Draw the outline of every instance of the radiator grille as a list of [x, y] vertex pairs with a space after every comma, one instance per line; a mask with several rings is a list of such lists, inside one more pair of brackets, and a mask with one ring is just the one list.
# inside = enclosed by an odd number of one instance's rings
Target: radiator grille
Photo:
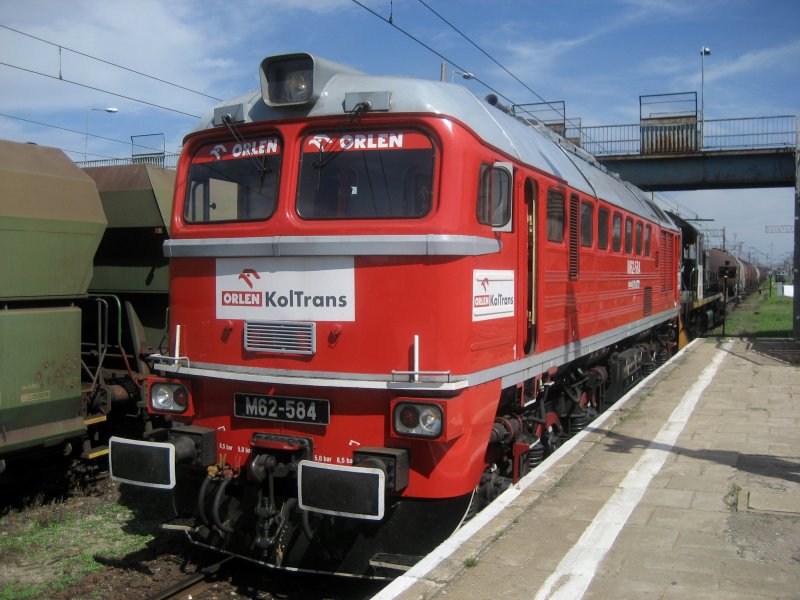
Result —
[[570, 197], [569, 228], [569, 276], [570, 280], [577, 280], [579, 275], [579, 200], [577, 195], [573, 194]]
[[672, 291], [674, 288], [674, 283], [676, 276], [674, 261], [674, 238], [672, 234], [667, 232], [661, 232], [661, 250], [664, 255], [660, 268], [661, 286], [661, 291], [664, 292]]
[[291, 354], [310, 355], [316, 353], [316, 337], [315, 332], [316, 324], [312, 322], [292, 322], [279, 321], [275, 322], [245, 322], [244, 345], [246, 351]]
[[652, 287], [644, 287], [644, 316], [649, 316], [652, 312]]

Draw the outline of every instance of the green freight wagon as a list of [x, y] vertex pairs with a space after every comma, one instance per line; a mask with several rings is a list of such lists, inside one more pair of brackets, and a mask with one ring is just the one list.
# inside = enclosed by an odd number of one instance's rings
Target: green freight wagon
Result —
[[[146, 418], [146, 412], [134, 409], [140, 391], [135, 382], [150, 373], [147, 361], [148, 354], [167, 350], [168, 260], [164, 257], [163, 244], [168, 236], [176, 171], [141, 163], [115, 166], [85, 168], [84, 172], [92, 178], [98, 189], [108, 225], [94, 259], [94, 274], [89, 286], [91, 299], [100, 303], [102, 314], [90, 307], [84, 314], [84, 362], [95, 374], [100, 384], [96, 393], [105, 393], [115, 401], [124, 400], [128, 403], [125, 413]], [[106, 328], [97, 324], [108, 323], [107, 336], [98, 341], [98, 330], [105, 336]]]
[[93, 258], [106, 226], [106, 220], [95, 183], [60, 150], [34, 145], [0, 140], [0, 471], [5, 469], [5, 459], [40, 450], [68, 449], [71, 441], [79, 439], [86, 433], [85, 408], [82, 404], [81, 363], [81, 310], [76, 304], [86, 297], [93, 272]]

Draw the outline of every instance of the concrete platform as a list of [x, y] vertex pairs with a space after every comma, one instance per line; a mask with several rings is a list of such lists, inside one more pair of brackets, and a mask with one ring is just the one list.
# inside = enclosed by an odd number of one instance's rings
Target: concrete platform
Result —
[[407, 573], [374, 597], [379, 600], [530, 599], [735, 599], [800, 598], [800, 369], [796, 364], [800, 347], [794, 341], [750, 343], [745, 340], [698, 340], [613, 407], [528, 476]]

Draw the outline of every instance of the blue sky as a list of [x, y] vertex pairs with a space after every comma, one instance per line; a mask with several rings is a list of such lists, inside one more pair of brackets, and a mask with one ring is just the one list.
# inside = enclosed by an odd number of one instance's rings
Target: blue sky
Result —
[[[131, 136], [163, 134], [167, 151], [178, 151], [183, 137], [217, 100], [87, 58], [74, 50], [223, 100], [258, 87], [257, 67], [263, 56], [304, 50], [369, 72], [439, 79], [442, 59], [350, 0], [243, 0], [223, 4], [193, 0], [70, 0], [0, 1], [0, 101], [0, 138], [60, 147], [76, 160], [83, 160], [86, 123], [89, 116], [88, 158], [131, 156]], [[455, 69], [469, 71], [515, 103], [564, 100], [568, 118], [579, 118], [584, 126], [638, 123], [639, 95], [701, 91], [701, 46], [712, 49], [704, 64], [704, 100], [706, 119], [800, 114], [800, 1], [784, 0], [424, 0], [361, 0], [367, 7], [406, 30], [449, 59], [448, 79]], [[765, 234], [763, 226], [793, 224], [793, 189], [659, 193], [661, 203], [716, 220], [706, 226], [726, 230], [728, 242], [743, 242], [745, 257], [761, 258], [759, 252], [785, 258], [794, 243], [790, 234]], [[479, 50], [492, 56], [540, 97], [534, 96]], [[489, 91], [476, 81], [460, 81], [482, 98]], [[433, 10], [465, 34], [480, 50], [440, 19]], [[118, 107], [116, 114], [88, 109]], [[97, 90], [70, 84], [66, 80], [78, 82]]]

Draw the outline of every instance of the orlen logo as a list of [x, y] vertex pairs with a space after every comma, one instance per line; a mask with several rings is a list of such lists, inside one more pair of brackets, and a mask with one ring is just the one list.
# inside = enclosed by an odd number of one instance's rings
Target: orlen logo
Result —
[[253, 288], [252, 279], [260, 279], [258, 272], [253, 269], [245, 268], [242, 272], [238, 277], [239, 279], [244, 281], [252, 290]]
[[334, 139], [325, 134], [318, 134], [308, 139], [307, 145], [316, 147], [319, 152], [327, 152], [335, 149], [342, 150], [363, 150], [386, 149], [404, 148], [404, 133], [367, 133], [365, 134], [346, 134]]
[[491, 302], [489, 295], [478, 295], [474, 297], [474, 307], [478, 308], [479, 307], [486, 307], [490, 306]]
[[320, 152], [327, 150], [330, 145], [332, 141], [331, 138], [326, 135], [322, 134], [319, 134], [308, 140], [308, 144], [316, 147]]
[[[263, 306], [263, 294], [259, 291], [227, 291], [223, 290], [221, 293], [221, 302], [223, 306]], [[238, 277], [252, 290], [254, 286], [253, 281], [261, 278], [257, 271], [245, 267]]]
[[[474, 297], [474, 308], [484, 307], [488, 307], [491, 303], [490, 296], [488, 294], [476, 295]], [[489, 282], [488, 278], [483, 278], [480, 283], [481, 287], [483, 288], [484, 292], [488, 292]]]
[[218, 144], [213, 147], [210, 154], [214, 156], [216, 160], [221, 160], [221, 155], [227, 152], [227, 148], [222, 144]]

